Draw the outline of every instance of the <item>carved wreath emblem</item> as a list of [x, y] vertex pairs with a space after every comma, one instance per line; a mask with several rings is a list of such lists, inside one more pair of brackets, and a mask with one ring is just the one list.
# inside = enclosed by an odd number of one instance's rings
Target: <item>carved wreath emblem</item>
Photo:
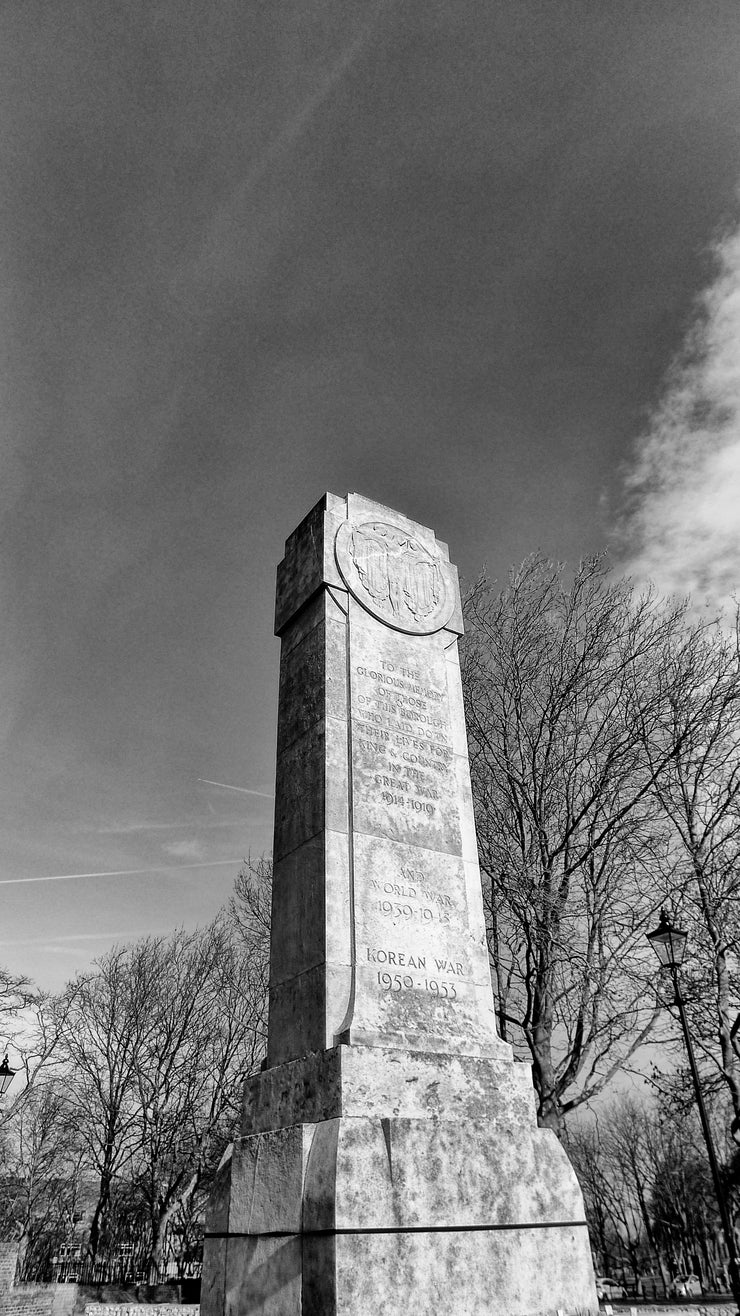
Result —
[[428, 633], [444, 625], [449, 613], [446, 581], [439, 562], [421, 542], [398, 527], [382, 522], [367, 522], [357, 526], [347, 523], [340, 529], [337, 546], [337, 556], [343, 577], [355, 596], [378, 617], [403, 630]]

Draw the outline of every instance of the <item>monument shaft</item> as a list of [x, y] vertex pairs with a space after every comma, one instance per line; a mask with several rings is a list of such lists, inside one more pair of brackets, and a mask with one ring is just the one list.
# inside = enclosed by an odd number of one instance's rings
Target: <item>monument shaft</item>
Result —
[[559, 1310], [597, 1311], [581, 1194], [555, 1135], [537, 1129], [530, 1074], [496, 1033], [473, 818], [457, 646], [462, 627], [456, 571], [432, 531], [362, 497], [327, 495], [289, 538], [278, 574], [276, 628], [281, 644], [268, 1052], [265, 1072], [247, 1081], [241, 1133], [223, 1166], [206, 1227], [203, 1316], [414, 1316], [443, 1310], [452, 1316], [549, 1316]]
[[[270, 1065], [340, 1042], [480, 1055], [502, 1053], [495, 1027], [473, 819], [457, 648], [461, 624], [457, 576], [432, 533], [352, 494], [347, 500], [328, 497], [289, 541], [279, 575], [276, 627], [282, 636], [274, 869], [276, 918], [272, 929], [269, 1055]], [[296, 570], [313, 557], [315, 572]]]

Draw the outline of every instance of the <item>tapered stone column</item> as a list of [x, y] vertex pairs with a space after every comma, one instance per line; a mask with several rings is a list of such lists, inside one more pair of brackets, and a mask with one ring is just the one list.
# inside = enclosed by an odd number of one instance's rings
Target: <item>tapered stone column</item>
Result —
[[462, 625], [456, 571], [432, 531], [362, 497], [327, 495], [290, 537], [278, 575], [276, 629], [282, 640], [278, 734], [268, 1066], [246, 1085], [241, 1134], [222, 1167], [207, 1224], [202, 1305], [204, 1316], [437, 1316], [540, 1316], [598, 1310], [580, 1190], [556, 1136], [537, 1128], [530, 1072], [497, 1036], [484, 927], [457, 650]]

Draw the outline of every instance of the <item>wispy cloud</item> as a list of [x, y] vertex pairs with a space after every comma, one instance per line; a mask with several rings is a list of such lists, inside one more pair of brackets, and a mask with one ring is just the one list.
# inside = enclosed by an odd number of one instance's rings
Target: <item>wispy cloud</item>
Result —
[[179, 819], [169, 822], [135, 822], [123, 823], [116, 825], [79, 827], [79, 832], [100, 835], [119, 835], [140, 834], [159, 831], [185, 830], [189, 828], [199, 831], [207, 830], [231, 829], [244, 826], [243, 817], [228, 818], [198, 820]]
[[639, 442], [626, 479], [627, 509], [620, 528], [624, 567], [638, 579], [652, 579], [663, 593], [691, 594], [696, 604], [726, 605], [740, 585], [740, 225], [715, 243], [716, 275], [698, 300], [696, 317], [679, 356], [668, 373], [664, 393], [651, 418], [649, 429]]
[[202, 847], [200, 842], [196, 839], [182, 840], [169, 843], [162, 847], [167, 854], [177, 859], [188, 859], [194, 861], [202, 859]]
[[242, 858], [215, 861], [206, 861], [195, 863], [150, 867], [134, 870], [118, 870], [68, 874], [0, 879], [0, 885], [21, 884], [42, 882], [79, 880], [101, 878], [144, 875], [158, 873], [168, 873], [175, 874], [181, 871], [191, 869], [207, 869], [224, 866], [234, 867], [239, 865], [243, 862]]

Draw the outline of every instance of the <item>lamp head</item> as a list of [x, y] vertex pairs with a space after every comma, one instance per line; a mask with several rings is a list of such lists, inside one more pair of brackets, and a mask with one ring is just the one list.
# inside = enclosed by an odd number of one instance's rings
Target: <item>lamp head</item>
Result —
[[9, 1066], [8, 1055], [6, 1052], [0, 1068], [0, 1096], [6, 1092], [12, 1081], [17, 1071]]
[[657, 956], [661, 967], [674, 970], [679, 968], [683, 960], [688, 937], [688, 933], [671, 924], [664, 908], [661, 912], [658, 928], [646, 935]]

